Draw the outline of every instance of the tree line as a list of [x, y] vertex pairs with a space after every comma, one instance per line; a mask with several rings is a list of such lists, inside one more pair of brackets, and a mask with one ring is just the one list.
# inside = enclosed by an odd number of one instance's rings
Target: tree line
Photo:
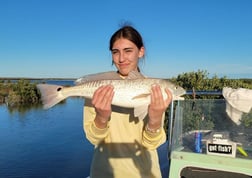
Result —
[[[221, 91], [223, 87], [240, 88], [238, 87], [252, 89], [252, 79], [229, 79], [226, 77], [218, 78], [217, 74], [211, 78], [208, 77], [209, 73], [203, 70], [199, 70], [195, 72], [189, 72], [180, 74], [176, 77], [168, 79], [182, 87], [186, 90], [191, 90], [193, 89], [197, 91], [209, 91], [207, 90]], [[38, 104], [41, 102], [40, 97], [40, 93], [36, 87], [36, 83], [32, 82], [28, 79], [21, 79], [14, 82], [10, 80], [0, 80], [0, 103], [8, 103], [9, 106], [18, 106], [26, 104]], [[185, 96], [190, 98], [192, 96]], [[210, 95], [206, 97], [211, 97]]]
[[[217, 95], [213, 96], [209, 95], [204, 96], [202, 95], [197, 95], [197, 91], [220, 91], [220, 94], [223, 87], [239, 88], [243, 88], [252, 89], [252, 79], [229, 79], [226, 77], [218, 78], [216, 75], [211, 78], [208, 77], [209, 75], [207, 71], [199, 70], [195, 72], [191, 72], [180, 74], [176, 77], [169, 79], [171, 81], [177, 84], [182, 87], [186, 90], [189, 91], [194, 89], [196, 92], [196, 96], [190, 95], [185, 96], [186, 102], [181, 102], [184, 110], [183, 121], [183, 130], [188, 130], [188, 131], [201, 128], [202, 129], [212, 129], [216, 127], [216, 123], [221, 122], [219, 118], [223, 118], [227, 117], [225, 113], [225, 100], [220, 106], [219, 101], [215, 100], [206, 100], [202, 101], [199, 99], [223, 99], [222, 95]], [[6, 103], [9, 108], [17, 108], [21, 106], [28, 105], [34, 106], [35, 105], [41, 105], [41, 96], [39, 91], [36, 87], [36, 83], [31, 81], [27, 79], [21, 79], [16, 81], [6, 80], [0, 80], [0, 104]], [[244, 126], [252, 128], [252, 111], [244, 116], [241, 122]], [[170, 116], [170, 110], [168, 109], [165, 115]], [[169, 121], [166, 118], [165, 123], [167, 127]], [[227, 128], [229, 126], [226, 124]]]
[[[192, 90], [199, 91], [219, 91], [221, 92], [224, 87], [230, 87], [235, 89], [238, 88], [243, 88], [252, 89], [252, 79], [229, 79], [225, 76], [220, 78], [216, 75], [215, 75], [211, 78], [209, 78], [209, 73], [205, 70], [199, 70], [196, 72], [191, 72], [180, 74], [175, 78], [175, 77], [170, 80], [182, 87], [186, 90], [188, 91]], [[215, 98], [219, 98], [219, 96], [196, 96], [199, 98], [211, 98], [211, 99]], [[187, 96], [187, 98], [191, 98], [193, 96]]]

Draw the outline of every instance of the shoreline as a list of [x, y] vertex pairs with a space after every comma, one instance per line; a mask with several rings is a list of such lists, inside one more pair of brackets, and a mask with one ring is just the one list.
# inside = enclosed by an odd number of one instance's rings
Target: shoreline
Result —
[[75, 80], [78, 78], [39, 78], [25, 77], [0, 77], [0, 80], [63, 80], [61, 81], [66, 80]]

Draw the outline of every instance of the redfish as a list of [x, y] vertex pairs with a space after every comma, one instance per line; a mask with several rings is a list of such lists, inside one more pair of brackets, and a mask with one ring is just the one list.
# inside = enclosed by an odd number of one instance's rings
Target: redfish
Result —
[[[140, 119], [144, 119], [147, 113], [148, 106], [150, 103], [151, 86], [155, 85], [159, 85], [161, 89], [164, 99], [166, 99], [167, 95], [165, 92], [165, 88], [169, 89], [171, 92], [174, 100], [179, 100], [183, 99], [182, 95], [183, 95], [187, 92], [181, 87], [172, 83], [165, 79], [153, 78], [146, 78], [141, 75], [137, 75], [132, 71], [126, 79], [116, 78], [114, 75], [120, 76], [114, 72], [113, 79], [109, 79], [109, 75], [102, 75], [107, 73], [94, 74], [77, 80], [77, 85], [70, 87], [65, 87], [57, 85], [45, 84], [38, 84], [37, 87], [40, 91], [43, 104], [44, 108], [47, 109], [55, 105], [61, 101], [69, 97], [75, 96], [79, 96], [83, 97], [87, 99], [91, 99], [94, 93], [99, 87], [107, 85], [112, 85], [114, 89], [114, 96], [111, 104], [118, 106], [128, 108], [134, 108], [134, 115]], [[102, 76], [106, 76], [105, 78]]]

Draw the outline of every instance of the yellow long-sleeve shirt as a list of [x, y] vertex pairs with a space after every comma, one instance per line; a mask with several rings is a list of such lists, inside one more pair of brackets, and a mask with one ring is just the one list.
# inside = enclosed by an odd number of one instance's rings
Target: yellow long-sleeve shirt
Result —
[[113, 106], [112, 111], [111, 118], [108, 124], [108, 127], [104, 129], [100, 129], [95, 126], [94, 119], [96, 114], [94, 108], [90, 105], [90, 101], [86, 101], [84, 108], [84, 130], [87, 138], [95, 147], [90, 174], [91, 178], [138, 178], [161, 178], [161, 174], [160, 170], [158, 157], [156, 148], [166, 141], [166, 135], [163, 128], [159, 133], [152, 133], [144, 129], [147, 121], [147, 117], [143, 120], [134, 117], [133, 109], [122, 108]]

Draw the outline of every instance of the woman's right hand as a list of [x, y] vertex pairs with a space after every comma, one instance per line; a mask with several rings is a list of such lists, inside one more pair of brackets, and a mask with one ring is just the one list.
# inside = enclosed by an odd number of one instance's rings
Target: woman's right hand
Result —
[[112, 85], [105, 85], [107, 86], [102, 86], [97, 89], [94, 94], [92, 100], [92, 104], [94, 107], [96, 112], [96, 116], [94, 121], [97, 127], [102, 129], [107, 127], [107, 124], [111, 115], [112, 110], [111, 107], [112, 101], [114, 94], [114, 89]]

